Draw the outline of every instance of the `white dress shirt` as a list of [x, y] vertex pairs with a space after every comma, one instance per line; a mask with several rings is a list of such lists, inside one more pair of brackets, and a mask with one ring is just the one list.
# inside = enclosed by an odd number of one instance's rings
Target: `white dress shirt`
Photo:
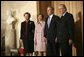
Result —
[[51, 21], [51, 20], [53, 16], [53, 14], [52, 14], [48, 17], [47, 24], [48, 24], [48, 28], [49, 28]]
[[66, 14], [66, 12], [64, 12], [60, 17], [60, 18]]

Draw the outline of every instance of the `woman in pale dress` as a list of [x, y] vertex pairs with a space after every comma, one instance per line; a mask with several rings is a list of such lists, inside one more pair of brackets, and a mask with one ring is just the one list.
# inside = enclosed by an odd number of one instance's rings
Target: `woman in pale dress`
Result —
[[47, 42], [45, 37], [44, 36], [44, 28], [45, 22], [43, 21], [43, 17], [45, 17], [41, 14], [38, 14], [37, 18], [37, 22], [35, 28], [34, 43], [35, 47], [33, 48], [35, 48], [34, 52], [35, 50], [38, 54], [38, 56], [41, 56], [42, 53], [44, 57], [46, 54], [46, 42]]

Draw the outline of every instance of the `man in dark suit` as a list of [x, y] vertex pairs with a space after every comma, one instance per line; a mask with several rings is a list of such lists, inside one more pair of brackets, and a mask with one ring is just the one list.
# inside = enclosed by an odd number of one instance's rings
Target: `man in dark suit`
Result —
[[74, 20], [73, 15], [67, 12], [67, 9], [65, 5], [64, 4], [60, 4], [58, 10], [59, 8], [60, 17], [57, 27], [57, 41], [59, 44], [60, 49], [59, 50], [61, 49], [61, 52], [62, 56], [71, 56], [72, 54], [72, 42], [75, 42], [73, 41], [74, 35]]
[[47, 8], [47, 12], [48, 16], [45, 21], [44, 35], [47, 40], [47, 56], [57, 56], [58, 54], [58, 47], [56, 42], [55, 44], [55, 40], [57, 32], [57, 21], [59, 18], [59, 17], [53, 14], [54, 10], [54, 8], [50, 6], [48, 7]]
[[34, 32], [35, 26], [34, 22], [29, 20], [31, 15], [29, 14], [31, 13], [26, 12], [25, 14], [24, 12], [25, 21], [21, 23], [21, 34], [20, 39], [23, 43], [23, 47], [24, 47], [26, 54], [27, 55], [31, 56], [34, 50], [34, 40], [33, 42], [34, 36]]

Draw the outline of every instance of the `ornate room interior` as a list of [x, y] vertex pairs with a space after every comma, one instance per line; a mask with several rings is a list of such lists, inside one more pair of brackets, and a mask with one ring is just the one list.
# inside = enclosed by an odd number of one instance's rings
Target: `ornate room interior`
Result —
[[[67, 11], [73, 14], [74, 18], [75, 28], [75, 38], [74, 36], [76, 49], [77, 55], [75, 56], [83, 56], [83, 1], [1, 1], [1, 55], [4, 56], [10, 56], [10, 50], [13, 48], [19, 48], [20, 31], [21, 27], [21, 22], [25, 21], [24, 20], [23, 14], [24, 12], [28, 12], [31, 13], [31, 20], [35, 22], [36, 22], [37, 14], [40, 13], [44, 14], [44, 17], [48, 16], [47, 15], [46, 9], [49, 5], [50, 6], [54, 7], [54, 13], [59, 16], [58, 9], [58, 5], [61, 4], [65, 4], [67, 8]], [[11, 14], [13, 15], [12, 19], [10, 19]], [[12, 22], [14, 23], [11, 23]]]

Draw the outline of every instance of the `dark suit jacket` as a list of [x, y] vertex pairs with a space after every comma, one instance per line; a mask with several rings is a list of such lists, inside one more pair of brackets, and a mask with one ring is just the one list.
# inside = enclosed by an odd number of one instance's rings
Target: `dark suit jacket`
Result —
[[60, 17], [57, 27], [57, 37], [59, 42], [64, 43], [68, 42], [69, 39], [72, 39], [73, 41], [74, 35], [74, 20], [73, 15], [67, 12], [66, 13], [61, 19]]
[[55, 15], [53, 15], [51, 21], [49, 28], [48, 27], [47, 23], [48, 17], [46, 18], [45, 22], [44, 35], [47, 39], [47, 53], [46, 51], [47, 56], [58, 56], [59, 51], [58, 53], [58, 47], [56, 43], [55, 44], [55, 39], [57, 35], [57, 24], [59, 17]]
[[27, 31], [26, 28], [26, 21], [22, 22], [21, 25], [21, 36], [20, 37], [23, 41], [24, 47], [27, 52], [31, 52], [34, 51], [34, 40], [33, 42], [34, 36], [34, 31], [35, 27], [34, 22], [29, 20], [27, 24]]
[[53, 42], [53, 40], [54, 42], [56, 37], [57, 31], [57, 20], [60, 18], [58, 16], [54, 15], [53, 16], [51, 20], [50, 26], [49, 29], [47, 24], [48, 16], [45, 21], [45, 22], [44, 35], [47, 39], [48, 40]]

